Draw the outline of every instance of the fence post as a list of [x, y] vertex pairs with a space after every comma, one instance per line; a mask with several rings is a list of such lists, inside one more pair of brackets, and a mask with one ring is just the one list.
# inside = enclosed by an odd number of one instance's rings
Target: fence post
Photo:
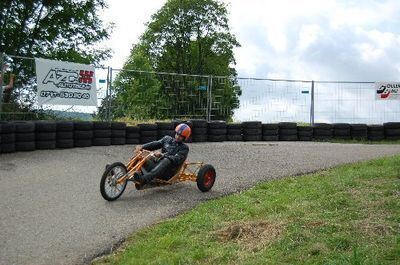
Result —
[[112, 104], [111, 100], [112, 102], [112, 74], [113, 68], [111, 67], [109, 67], [109, 93], [108, 110], [107, 121], [110, 122], [111, 122], [111, 117], [112, 113], [111, 112]]
[[213, 77], [211, 74], [208, 78], [207, 94], [208, 96], [207, 104], [208, 102], [207, 111], [207, 121], [211, 121], [212, 103], [212, 91]]
[[0, 65], [1, 69], [0, 84], [0, 119], [1, 121], [2, 111], [3, 93], [4, 74], [4, 52], [1, 52]]
[[311, 85], [311, 99], [310, 116], [310, 125], [313, 126], [314, 126], [314, 80], [312, 80]]

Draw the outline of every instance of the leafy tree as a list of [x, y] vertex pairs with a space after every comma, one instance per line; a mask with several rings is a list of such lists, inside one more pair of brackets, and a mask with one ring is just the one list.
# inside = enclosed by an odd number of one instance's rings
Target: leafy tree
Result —
[[[233, 114], [233, 110], [238, 107], [238, 96], [240, 90], [235, 81], [236, 72], [234, 68], [235, 63], [233, 48], [240, 45], [229, 30], [226, 5], [216, 0], [169, 0], [161, 9], [152, 16], [146, 30], [140, 39], [139, 44], [134, 46], [129, 59], [122, 69], [148, 70], [158, 72], [171, 72], [185, 74], [224, 76], [230, 76], [228, 82], [213, 82], [213, 102], [220, 104], [214, 118], [227, 119]], [[196, 109], [200, 109], [199, 103], [206, 101], [206, 93], [193, 95], [193, 89], [198, 88], [204, 80], [190, 80], [186, 77], [180, 77], [172, 82], [154, 81], [155, 76], [142, 82], [138, 81], [134, 73], [123, 71], [118, 76], [114, 85], [117, 94], [116, 99], [124, 105], [125, 111], [114, 113], [118, 116], [123, 115], [140, 116], [140, 118], [165, 118], [168, 112], [151, 110], [159, 106], [176, 110], [173, 114], [193, 116], [197, 114]], [[151, 104], [151, 91], [157, 92], [157, 106]], [[139, 100], [134, 99], [139, 95], [137, 91], [147, 90], [147, 97], [143, 97]], [[126, 103], [134, 102], [135, 108]], [[186, 100], [185, 104], [181, 104], [182, 99]], [[145, 109], [145, 113], [136, 110]]]
[[[1, 0], [0, 5], [0, 51], [10, 55], [49, 58], [88, 64], [96, 64], [110, 56], [110, 50], [98, 48], [97, 44], [110, 36], [112, 25], [105, 25], [98, 16], [98, 11], [107, 7], [104, 0], [31, 0], [27, 1], [13, 0]], [[15, 87], [11, 101], [17, 102], [20, 107], [31, 107], [34, 102], [36, 88], [34, 78], [34, 62], [24, 59], [7, 59], [10, 63], [12, 70], [17, 76]]]

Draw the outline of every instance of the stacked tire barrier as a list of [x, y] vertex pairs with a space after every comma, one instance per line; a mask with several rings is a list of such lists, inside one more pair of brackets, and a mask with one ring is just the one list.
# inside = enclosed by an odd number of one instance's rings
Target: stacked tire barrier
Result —
[[127, 126], [126, 129], [126, 144], [139, 144], [140, 142], [140, 128], [137, 126]]
[[16, 151], [15, 148], [15, 131], [16, 129], [15, 124], [11, 123], [1, 122], [1, 136], [0, 134], [1, 142], [1, 148], [0, 148], [2, 153], [12, 153]]
[[351, 124], [351, 133], [352, 139], [359, 140], [366, 140], [368, 137], [368, 128], [366, 124]]
[[66, 148], [73, 148], [74, 146], [74, 123], [71, 121], [58, 121], [60, 122], [56, 122], [56, 147], [59, 148], [65, 149]]
[[93, 142], [92, 143], [93, 135], [93, 122], [87, 121], [80, 121], [78, 122], [74, 122], [74, 146], [77, 147], [88, 147], [92, 146]]
[[333, 128], [332, 124], [322, 123], [316, 123], [313, 128], [313, 138], [316, 140], [320, 140], [324, 141], [331, 140], [333, 137]]
[[227, 124], [227, 140], [230, 141], [243, 141], [243, 131], [242, 124], [240, 123], [230, 123], [232, 124]]
[[156, 141], [158, 137], [158, 128], [157, 124], [138, 124], [138, 126], [140, 129], [140, 142], [141, 144], [153, 141]]
[[382, 125], [368, 125], [368, 140], [373, 141], [380, 141], [385, 139], [384, 128], [384, 126]]
[[313, 139], [313, 127], [309, 126], [299, 126], [297, 127], [298, 135], [298, 140], [301, 141], [312, 141]]
[[246, 141], [261, 141], [263, 132], [262, 131], [262, 123], [257, 121], [247, 121], [249, 122], [244, 122], [242, 123], [243, 133], [243, 140]]
[[122, 122], [112, 122], [111, 125], [111, 144], [114, 145], [125, 145], [126, 143], [126, 123]]
[[385, 135], [385, 139], [392, 140], [400, 140], [400, 122], [389, 122], [383, 124], [384, 128]]
[[226, 140], [227, 130], [227, 125], [225, 121], [212, 121], [208, 123], [208, 134], [207, 138], [209, 142], [221, 142]]
[[192, 125], [191, 130], [192, 128], [192, 141], [195, 142], [206, 142], [208, 137], [208, 123], [206, 120], [202, 119], [192, 119], [194, 120], [190, 120], [190, 122]]
[[335, 123], [331, 126], [333, 126], [333, 138], [338, 139], [346, 140], [350, 140], [352, 138], [351, 135], [351, 125], [346, 123]]
[[55, 149], [56, 147], [56, 143], [57, 131], [56, 122], [52, 121], [39, 121], [35, 123], [35, 131], [36, 149], [43, 150], [51, 149]]
[[279, 124], [275, 123], [273, 124], [262, 124], [262, 140], [265, 141], [279, 141]]
[[111, 144], [111, 123], [107, 122], [98, 121], [93, 123], [93, 135], [92, 144], [95, 146], [110, 146]]
[[174, 129], [175, 127], [173, 122], [156, 122], [158, 131], [157, 134], [158, 135], [157, 138], [160, 139], [167, 135], [172, 137], [176, 136], [175, 135]]
[[279, 124], [279, 140], [282, 141], [297, 141], [298, 139], [297, 128], [297, 124], [292, 122], [282, 122], [280, 123]]
[[30, 122], [19, 121], [15, 122], [15, 151], [33, 151], [36, 149], [35, 132], [35, 123], [31, 122]]

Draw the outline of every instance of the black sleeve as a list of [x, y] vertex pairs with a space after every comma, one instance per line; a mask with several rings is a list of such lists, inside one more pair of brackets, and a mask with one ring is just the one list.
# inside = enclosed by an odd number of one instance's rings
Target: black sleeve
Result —
[[161, 139], [157, 141], [150, 142], [143, 145], [142, 146], [143, 149], [147, 150], [152, 151], [162, 148], [163, 144], [163, 139], [165, 138]]
[[174, 166], [178, 166], [182, 164], [186, 159], [188, 155], [189, 149], [186, 147], [178, 151], [178, 153], [174, 155], [168, 155], [164, 157], [169, 158], [167, 159], [171, 160], [171, 161]]

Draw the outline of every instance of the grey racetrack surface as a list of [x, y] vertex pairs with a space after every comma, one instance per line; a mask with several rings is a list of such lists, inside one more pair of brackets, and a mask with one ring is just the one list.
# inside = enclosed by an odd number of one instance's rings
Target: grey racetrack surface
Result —
[[212, 143], [190, 144], [190, 161], [202, 161], [215, 165], [219, 179], [210, 193], [202, 193], [197, 189], [196, 184], [187, 182], [167, 187], [136, 191], [131, 183], [120, 199], [111, 203], [104, 200], [99, 193], [99, 180], [106, 164], [117, 161], [127, 162], [134, 146], [89, 147], [64, 150], [40, 151], [0, 155], [0, 264], [86, 264], [94, 257], [102, 253], [107, 253], [129, 234], [143, 227], [191, 208], [199, 202], [248, 188], [261, 181], [309, 172], [342, 164], [400, 153], [400, 145], [373, 145], [285, 142], [268, 143], [263, 142]]

